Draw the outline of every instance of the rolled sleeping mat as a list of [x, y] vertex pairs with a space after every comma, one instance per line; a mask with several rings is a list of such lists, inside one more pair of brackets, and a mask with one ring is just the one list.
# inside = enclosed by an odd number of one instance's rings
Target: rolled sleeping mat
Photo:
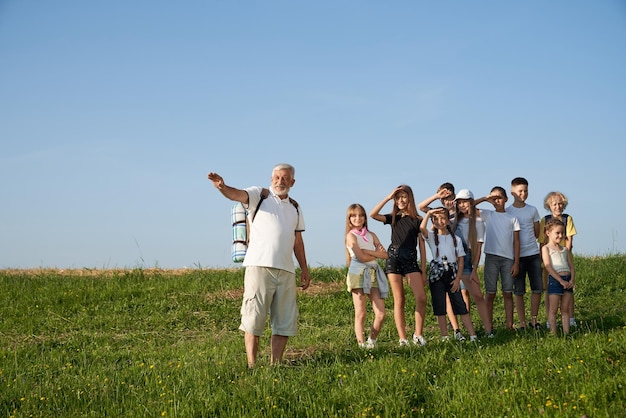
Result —
[[247, 234], [246, 215], [246, 211], [242, 203], [238, 202], [233, 205], [231, 212], [231, 219], [233, 230], [232, 257], [233, 262], [239, 263], [244, 261], [247, 249]]

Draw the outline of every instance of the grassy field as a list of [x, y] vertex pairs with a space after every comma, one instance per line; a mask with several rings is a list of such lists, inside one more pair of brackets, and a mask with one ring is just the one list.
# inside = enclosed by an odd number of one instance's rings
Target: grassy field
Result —
[[[255, 370], [247, 370], [242, 334], [238, 330], [243, 278], [243, 270], [204, 270], [170, 271], [143, 269], [113, 271], [72, 270], [0, 271], [0, 417], [78, 417], [82, 416], [179, 417], [243, 416], [254, 417], [387, 417], [417, 416], [444, 417], [519, 417], [534, 416], [609, 417], [624, 416], [626, 408], [626, 260], [622, 254], [595, 258], [576, 257], [577, 281], [576, 298], [578, 329], [567, 337], [552, 337], [544, 330], [519, 333], [504, 330], [501, 297], [496, 300], [496, 339], [481, 338], [479, 343], [442, 342], [429, 306], [425, 334], [429, 341], [426, 347], [399, 348], [392, 313], [392, 298], [387, 300], [388, 316], [375, 351], [358, 350], [353, 333], [353, 310], [350, 296], [344, 289], [345, 270], [337, 268], [313, 268], [314, 285], [299, 295], [300, 335], [289, 340], [286, 365], [269, 367], [268, 338], [261, 338], [261, 357]], [[412, 296], [407, 293], [407, 319], [412, 318]], [[472, 316], [481, 336], [480, 321], [474, 308]]]

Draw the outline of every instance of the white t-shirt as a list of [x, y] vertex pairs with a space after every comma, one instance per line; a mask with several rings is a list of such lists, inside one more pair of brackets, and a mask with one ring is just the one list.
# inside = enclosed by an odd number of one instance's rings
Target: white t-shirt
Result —
[[[464, 217], [457, 221], [456, 232], [455, 230], [456, 235], [461, 237], [469, 247], [469, 218]], [[475, 221], [477, 237], [477, 242], [484, 242], [485, 230], [485, 225], [483, 219], [480, 217], [476, 217]]]
[[[458, 257], [462, 257], [466, 255], [461, 240], [458, 236], [449, 234], [444, 235], [440, 234], [438, 235], [439, 243], [438, 247], [435, 243], [434, 231], [429, 230], [426, 240], [429, 246], [431, 252], [432, 258], [437, 261], [442, 261], [443, 256], [447, 257], [448, 262], [456, 262]], [[456, 253], [453, 239], [456, 239]], [[439, 255], [437, 258], [437, 247], [439, 251]]]
[[511, 205], [506, 208], [506, 212], [509, 213], [517, 218], [520, 225], [520, 256], [523, 257], [535, 255], [539, 254], [539, 248], [534, 230], [534, 223], [539, 222], [541, 218], [536, 207], [526, 204], [520, 208]]
[[[253, 266], [277, 268], [295, 273], [295, 264], [293, 259], [295, 238], [295, 231], [305, 231], [305, 226], [301, 208], [296, 209], [288, 198], [282, 199], [277, 196], [270, 189], [270, 194], [262, 203], [253, 222], [251, 210], [248, 216], [248, 221], [250, 228], [249, 244], [244, 261], [242, 266]], [[245, 189], [249, 196], [248, 209], [255, 210], [259, 204], [262, 188], [257, 186]]]
[[514, 231], [520, 231], [520, 226], [517, 218], [506, 212], [497, 212], [493, 210], [481, 209], [481, 216], [485, 223], [485, 228], [486, 232], [485, 236], [484, 253], [503, 257], [514, 260]]

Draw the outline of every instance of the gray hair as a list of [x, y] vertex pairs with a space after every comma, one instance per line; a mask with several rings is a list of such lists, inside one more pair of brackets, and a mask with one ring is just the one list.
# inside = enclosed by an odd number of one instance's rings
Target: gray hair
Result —
[[275, 165], [272, 171], [272, 174], [274, 171], [281, 170], [290, 170], [293, 178], [294, 176], [295, 178], [295, 169], [292, 165], [285, 163], [280, 163]]

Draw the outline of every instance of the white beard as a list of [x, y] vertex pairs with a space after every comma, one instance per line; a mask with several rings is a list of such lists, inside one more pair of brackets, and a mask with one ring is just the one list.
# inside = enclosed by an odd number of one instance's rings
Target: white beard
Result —
[[273, 186], [271, 186], [271, 190], [272, 190], [274, 194], [282, 198], [287, 197], [290, 190], [290, 188], [289, 187], [285, 187], [284, 190], [280, 191], [276, 190]]

